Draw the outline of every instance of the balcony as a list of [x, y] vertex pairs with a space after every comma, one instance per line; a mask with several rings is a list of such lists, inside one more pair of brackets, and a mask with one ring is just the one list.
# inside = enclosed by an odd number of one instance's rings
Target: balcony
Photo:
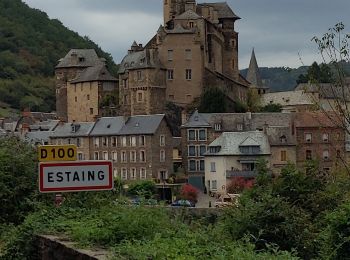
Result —
[[226, 176], [227, 178], [240, 177], [249, 178], [253, 178], [257, 177], [257, 173], [256, 171], [242, 170], [227, 170], [226, 172]]

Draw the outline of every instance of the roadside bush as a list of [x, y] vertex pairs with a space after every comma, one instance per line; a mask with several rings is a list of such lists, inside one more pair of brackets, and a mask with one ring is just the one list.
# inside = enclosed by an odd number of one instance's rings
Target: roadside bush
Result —
[[128, 194], [132, 196], [139, 196], [148, 199], [152, 198], [156, 193], [157, 189], [156, 188], [156, 184], [152, 181], [138, 181], [130, 184], [128, 190]]
[[182, 186], [180, 193], [180, 198], [192, 201], [197, 202], [198, 194], [198, 190], [193, 186], [189, 184], [186, 184]]

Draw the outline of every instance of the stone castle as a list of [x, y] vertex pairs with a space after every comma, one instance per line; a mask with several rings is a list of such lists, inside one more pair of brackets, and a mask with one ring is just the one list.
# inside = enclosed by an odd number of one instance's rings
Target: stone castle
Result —
[[[164, 0], [164, 24], [160, 26], [153, 38], [145, 46], [134, 42], [127, 54], [121, 62], [118, 79], [111, 76], [100, 59], [93, 50], [72, 50], [61, 60], [56, 68], [56, 84], [57, 112], [59, 117], [68, 121], [90, 121], [97, 116], [118, 114], [126, 116], [135, 115], [164, 113], [166, 102], [171, 102], [184, 109], [203, 93], [205, 89], [212, 87], [218, 87], [225, 93], [228, 100], [232, 102], [246, 102], [249, 82], [240, 75], [238, 64], [238, 34], [235, 29], [235, 23], [239, 18], [232, 10], [226, 2], [214, 3], [198, 3], [194, 0]], [[103, 105], [106, 95], [110, 96], [113, 91], [119, 91], [119, 109], [113, 104]]]

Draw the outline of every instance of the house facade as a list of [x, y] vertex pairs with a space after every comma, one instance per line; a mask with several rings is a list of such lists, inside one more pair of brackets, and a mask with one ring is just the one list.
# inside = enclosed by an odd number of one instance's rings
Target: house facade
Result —
[[249, 131], [247, 132], [225, 132], [208, 146], [208, 151], [205, 155], [205, 186], [207, 191], [222, 194], [227, 194], [226, 190], [230, 180], [235, 177], [253, 178], [256, 177], [257, 163], [261, 160], [266, 160], [268, 169], [270, 166], [270, 162], [271, 154], [270, 147], [267, 135], [265, 133], [258, 131]]
[[90, 158], [93, 160], [113, 160], [113, 165], [114, 177], [120, 177], [123, 181], [143, 180], [147, 179], [165, 182], [173, 174], [172, 163], [173, 142], [172, 136], [164, 115], [160, 114], [159, 115], [139, 116], [135, 116], [127, 118], [123, 117], [111, 117], [99, 118], [96, 123], [90, 134]]
[[343, 163], [346, 162], [345, 141], [345, 132], [344, 125], [340, 116], [334, 112], [328, 112], [326, 113], [320, 111], [316, 112], [296, 113], [295, 130], [297, 143], [298, 143], [296, 151], [296, 163], [299, 168], [303, 168], [307, 166], [307, 162], [312, 160], [318, 163], [320, 171], [329, 172], [334, 166], [338, 165], [342, 166]]

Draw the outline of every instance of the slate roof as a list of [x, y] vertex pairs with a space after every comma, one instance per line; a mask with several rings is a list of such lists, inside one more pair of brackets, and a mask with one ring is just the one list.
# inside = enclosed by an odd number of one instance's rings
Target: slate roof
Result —
[[293, 91], [288, 91], [269, 93], [265, 94], [261, 96], [261, 101], [262, 105], [275, 104], [280, 104], [283, 106], [307, 105], [313, 105], [314, 103], [311, 96], [308, 94], [303, 90], [297, 90]]
[[343, 127], [343, 123], [341, 117], [337, 113], [330, 111], [325, 112], [327, 113], [320, 111], [316, 111], [314, 112], [310, 112], [296, 113], [295, 126], [297, 128], [326, 128], [324, 127], [331, 128], [341, 128]]
[[118, 135], [120, 131], [123, 127], [125, 123], [125, 119], [122, 115], [118, 117], [103, 117], [98, 119], [95, 124], [90, 134], [90, 136], [95, 136], [114, 135]]
[[50, 137], [55, 133], [52, 131], [36, 131], [34, 132], [29, 132], [25, 134], [24, 140], [33, 144], [44, 144], [45, 142], [49, 142]]
[[128, 119], [123, 127], [119, 133], [119, 135], [136, 135], [143, 134], [145, 135], [154, 134], [157, 130], [165, 116], [164, 114], [159, 114], [155, 115], [147, 115], [133, 116]]
[[72, 130], [72, 123], [69, 123], [59, 124], [56, 128], [52, 136], [52, 137], [56, 138], [73, 137], [85, 137], [89, 135], [95, 123], [93, 122], [81, 122], [79, 123], [75, 123], [80, 126], [79, 127], [74, 133]]
[[344, 86], [337, 86], [333, 85], [330, 83], [320, 83], [316, 84], [302, 83], [297, 85], [295, 89], [296, 90], [302, 90], [306, 92], [307, 93], [312, 93], [317, 92], [319, 93], [321, 98], [328, 99], [339, 99], [343, 100], [350, 101], [350, 84], [347, 78]]
[[259, 88], [268, 88], [263, 85], [263, 84], [259, 70], [259, 69], [256, 58], [254, 49], [253, 48], [249, 67], [246, 79], [251, 83], [252, 87]]
[[[104, 63], [97, 55], [94, 49], [71, 49], [64, 58], [60, 59], [58, 64], [55, 68], [77, 67], [90, 67], [98, 65], [105, 64]], [[78, 58], [83, 58], [83, 60], [82, 60]]]
[[177, 24], [172, 30], [167, 30], [165, 31], [169, 34], [183, 34], [190, 33], [188, 34], [195, 33], [196, 29], [195, 28], [191, 29], [186, 29], [181, 26], [181, 24]]
[[117, 79], [110, 74], [105, 65], [96, 65], [98, 66], [89, 67], [84, 70], [77, 78], [69, 82], [74, 83], [86, 82], [97, 81], [117, 81]]
[[266, 133], [268, 137], [270, 145], [273, 146], [294, 146], [297, 144], [296, 141], [296, 136], [291, 133], [292, 130], [291, 127], [282, 127], [276, 126], [274, 127], [269, 127], [266, 129]]
[[257, 131], [249, 131], [247, 132], [225, 132], [219, 137], [210, 144], [209, 147], [221, 147], [220, 152], [213, 154], [207, 153], [207, 155], [222, 156], [224, 155], [229, 156], [238, 155], [236, 156], [242, 155], [247, 156], [246, 154], [242, 154], [239, 148], [243, 143], [243, 146], [245, 142], [248, 138], [248, 143], [251, 143], [255, 145], [253, 146], [260, 145], [260, 150], [259, 154], [253, 154], [256, 155], [270, 155], [270, 147], [267, 136], [263, 132]]
[[133, 69], [154, 68], [164, 68], [157, 56], [155, 50], [149, 49], [145, 49], [141, 51], [132, 52], [125, 56], [122, 61], [120, 65], [120, 67], [118, 73], [125, 73], [127, 69], [128, 70]]
[[[186, 123], [182, 125], [183, 128], [214, 127], [215, 124], [221, 124], [221, 131], [225, 132], [234, 131], [245, 131], [261, 129], [267, 124], [269, 126], [283, 126], [287, 127], [291, 125], [291, 123], [293, 116], [291, 113], [226, 113], [200, 113], [196, 110], [190, 117]], [[240, 130], [238, 127], [238, 125], [242, 125], [244, 129]]]
[[236, 20], [241, 18], [236, 15], [227, 3], [228, 2], [220, 2], [218, 3], [202, 3], [198, 4], [199, 7], [204, 6], [210, 6], [214, 8], [218, 13], [218, 18], [221, 19], [228, 18], [232, 18]]
[[190, 9], [181, 14], [175, 17], [175, 20], [196, 20], [201, 18], [198, 14], [193, 11], [193, 10]]

